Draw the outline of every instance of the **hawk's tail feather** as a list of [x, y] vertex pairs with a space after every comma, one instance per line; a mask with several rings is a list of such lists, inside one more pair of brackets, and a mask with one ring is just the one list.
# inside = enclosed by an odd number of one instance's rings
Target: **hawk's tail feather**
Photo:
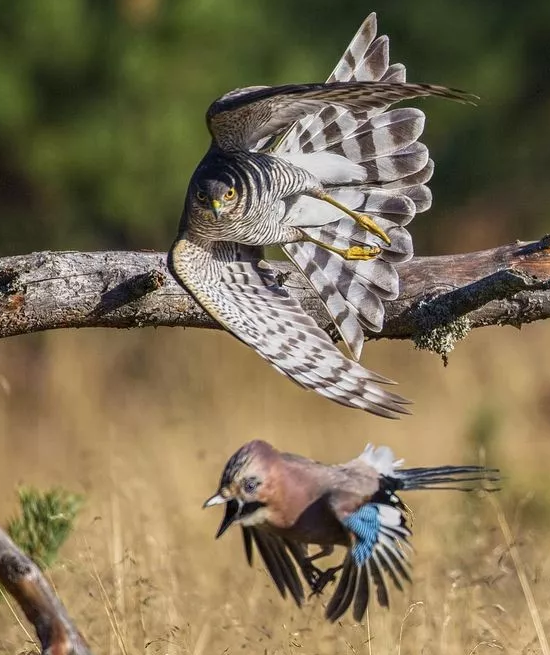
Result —
[[386, 183], [391, 183], [418, 172], [426, 166], [429, 158], [428, 148], [423, 144], [417, 141], [386, 155], [374, 156], [369, 159], [359, 162], [364, 171], [364, 177], [360, 182], [367, 184], [374, 184], [384, 188]]
[[286, 151], [280, 150], [276, 153], [284, 159], [318, 177], [326, 185], [360, 183], [379, 186], [393, 182], [417, 173], [425, 167], [429, 158], [427, 147], [418, 140], [424, 128], [425, 116], [422, 111], [412, 108], [403, 108], [391, 110], [366, 120], [357, 119], [352, 113], [328, 106], [317, 115], [309, 130], [303, 133], [299, 144], [290, 144]]
[[[373, 261], [348, 261], [311, 243], [289, 244], [284, 248], [319, 294], [330, 292], [333, 304], [341, 308], [344, 299], [347, 309], [341, 314], [327, 310], [356, 359], [360, 356], [363, 339], [357, 339], [357, 326], [360, 322], [373, 331], [381, 330], [384, 317], [382, 301], [396, 298], [398, 291], [398, 275], [392, 265], [410, 259], [413, 254], [412, 239], [404, 227], [419, 213], [431, 208], [432, 196], [427, 184], [432, 177], [434, 165], [424, 144], [419, 142], [425, 126], [425, 115], [420, 109], [405, 107], [388, 110], [388, 106], [399, 97], [428, 94], [453, 97], [453, 91], [427, 85], [406, 85], [406, 70], [403, 64], [389, 64], [389, 39], [385, 36], [376, 37], [377, 27], [376, 15], [372, 13], [365, 20], [352, 40], [327, 82], [374, 82], [395, 83], [395, 95], [386, 105], [364, 110], [332, 106], [325, 107], [316, 114], [304, 118], [291, 127], [276, 148], [276, 155], [296, 159], [297, 165], [308, 167], [308, 155], [315, 174], [320, 176], [329, 194], [342, 205], [372, 217], [391, 239], [391, 248], [362, 229], [350, 218], [328, 203], [301, 196], [289, 211], [287, 220], [310, 237], [343, 250], [358, 245], [378, 245], [383, 251], [379, 258], [385, 263], [377, 268]], [[342, 325], [342, 316], [349, 322], [347, 328]], [[308, 270], [313, 268], [316, 276], [308, 275]], [[334, 299], [337, 294], [342, 298], [339, 303]], [[376, 280], [374, 271], [382, 277]]]
[[[418, 171], [414, 173], [401, 178], [392, 182], [388, 182], [383, 185], [383, 189], [391, 193], [392, 190], [399, 190], [403, 193], [405, 189], [410, 189], [416, 186], [424, 185], [431, 180], [434, 170], [434, 162], [432, 159], [428, 159], [426, 165]], [[416, 213], [420, 213], [418, 209]]]
[[[337, 256], [321, 248], [318, 253], [311, 250], [319, 247], [312, 243], [294, 243], [286, 246], [285, 250], [294, 263], [304, 274], [308, 282], [316, 292], [329, 314], [334, 320], [337, 328], [346, 346], [356, 360], [362, 349], [364, 338], [363, 330], [357, 309], [338, 288], [328, 262], [328, 258]], [[383, 312], [380, 301], [374, 296], [372, 301], [379, 304], [378, 310]]]
[[[296, 265], [304, 274], [309, 283], [318, 294], [330, 315], [346, 346], [355, 360], [359, 359], [364, 341], [363, 326], [377, 331], [381, 329], [384, 313], [381, 301], [378, 296], [358, 279], [354, 279], [352, 271], [346, 267], [347, 263], [340, 257], [311, 243], [295, 243], [285, 246], [285, 251]], [[338, 313], [333, 313], [330, 309], [340, 303], [344, 309]], [[327, 274], [316, 264], [316, 259], [322, 264]]]
[[[413, 219], [416, 212], [415, 200], [411, 196], [416, 193], [414, 185], [408, 186], [403, 189], [389, 190], [365, 185], [343, 186], [335, 186], [329, 188], [328, 193], [335, 200], [356, 212], [369, 215], [376, 220], [383, 219], [390, 221], [397, 225], [405, 226]], [[334, 224], [339, 233], [346, 234], [344, 228], [347, 224], [340, 221], [349, 217], [342, 210], [329, 203], [307, 196], [301, 196], [293, 205], [286, 222], [291, 225], [301, 228], [310, 227], [319, 227], [329, 224]], [[363, 242], [368, 238], [373, 239], [372, 235], [357, 224], [355, 220], [348, 218], [350, 229], [347, 235], [352, 234]]]
[[[292, 152], [306, 154], [325, 152], [341, 155], [354, 162], [361, 163], [373, 159], [392, 155], [416, 142], [423, 132], [425, 121], [425, 115], [421, 110], [414, 108], [397, 108], [367, 119], [359, 117], [344, 109], [330, 106], [322, 110], [317, 114], [308, 131], [303, 134], [300, 145], [287, 153], [289, 158]], [[407, 174], [404, 170], [400, 177]], [[282, 151], [278, 154], [286, 156]]]
[[[384, 319], [384, 309], [383, 302], [397, 298], [399, 291], [399, 279], [394, 264], [409, 260], [413, 255], [413, 245], [411, 235], [404, 226], [414, 217], [418, 204], [424, 209], [430, 204], [431, 195], [426, 186], [413, 184], [401, 190], [386, 191], [382, 188], [372, 189], [365, 186], [336, 188], [331, 191], [334, 198], [354, 211], [372, 216], [392, 241], [390, 247], [359, 226], [356, 221], [332, 205], [310, 198], [300, 198], [293, 209], [293, 224], [301, 229], [305, 236], [333, 248], [344, 250], [358, 246], [379, 246], [382, 254], [371, 260], [346, 260], [341, 255], [310, 241], [297, 242], [285, 245], [284, 249], [323, 300], [334, 323], [355, 358], [359, 358], [364, 338], [357, 339], [357, 325], [349, 317], [350, 313], [367, 328], [373, 331], [381, 331]], [[337, 303], [334, 298], [338, 294], [346, 303], [347, 311], [334, 313], [323, 297], [330, 296], [334, 307]], [[424, 166], [422, 176], [430, 175], [430, 167]], [[314, 213], [313, 203], [320, 209]], [[347, 321], [349, 327], [344, 326], [342, 318]]]
[[[386, 218], [376, 217], [376, 222], [388, 235], [392, 244], [388, 246], [378, 238], [358, 227], [355, 221], [346, 215], [342, 215], [338, 220], [320, 227], [306, 227], [301, 229], [306, 242], [312, 239], [331, 248], [346, 250], [353, 246], [377, 246], [382, 250], [375, 259], [392, 264], [407, 261], [413, 256], [413, 245], [410, 233], [406, 228], [396, 224], [394, 217]], [[397, 272], [393, 269], [393, 274], [397, 283]], [[348, 260], [348, 262], [355, 262], [364, 260]], [[323, 261], [321, 256], [318, 261]]]
[[[390, 261], [380, 258], [364, 261], [346, 261], [339, 255], [310, 242], [297, 242], [285, 245], [284, 250], [301, 271], [324, 303], [352, 356], [357, 361], [361, 353], [364, 337], [362, 326], [376, 333], [382, 329], [384, 317], [383, 300], [395, 299], [398, 294], [398, 276], [391, 260], [391, 253], [386, 253]], [[313, 234], [322, 242], [346, 248], [361, 243], [349, 238], [340, 237], [334, 238], [328, 226]], [[407, 246], [410, 240], [405, 239], [402, 251], [396, 258], [402, 260], [409, 257]], [[336, 313], [330, 310], [339, 304], [342, 310]], [[402, 228], [394, 228], [403, 232], [408, 238], [408, 232]], [[394, 244], [398, 243], [390, 230], [390, 235]]]
[[[402, 83], [406, 81], [406, 70], [404, 65], [400, 63], [389, 65], [389, 39], [386, 35], [376, 38], [377, 28], [376, 13], [371, 13], [362, 24], [346, 49], [327, 82], [381, 81]], [[311, 129], [314, 122], [319, 126], [318, 115], [313, 117], [307, 117], [298, 122], [290, 129], [281, 145], [284, 149], [293, 144], [291, 151], [296, 151], [295, 145], [307, 140], [307, 135], [303, 136], [306, 131], [311, 130], [314, 134], [315, 128]], [[357, 114], [365, 120], [370, 116], [381, 113], [383, 108]]]

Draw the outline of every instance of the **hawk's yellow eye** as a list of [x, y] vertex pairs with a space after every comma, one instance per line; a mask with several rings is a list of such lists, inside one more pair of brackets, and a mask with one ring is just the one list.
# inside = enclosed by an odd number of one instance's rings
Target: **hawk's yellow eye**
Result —
[[231, 187], [224, 195], [224, 200], [232, 200], [235, 196], [236, 192], [234, 187]]
[[197, 191], [196, 193], [196, 197], [200, 202], [204, 202], [208, 199], [207, 198], [206, 194], [201, 191]]

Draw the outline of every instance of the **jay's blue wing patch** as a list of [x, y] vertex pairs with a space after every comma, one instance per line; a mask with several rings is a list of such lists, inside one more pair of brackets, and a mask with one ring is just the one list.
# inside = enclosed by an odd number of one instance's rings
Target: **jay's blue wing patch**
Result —
[[358, 566], [362, 566], [371, 556], [378, 539], [381, 527], [379, 510], [377, 505], [371, 504], [367, 504], [362, 506], [343, 521], [344, 525], [357, 537], [352, 552], [355, 562]]
[[410, 532], [406, 525], [404, 508], [395, 496], [387, 503], [365, 503], [349, 514], [339, 517], [343, 525], [350, 533], [352, 544], [346, 556], [338, 585], [326, 609], [326, 617], [331, 621], [336, 621], [350, 606], [353, 600], [353, 616], [356, 621], [361, 621], [367, 608], [371, 589], [373, 582], [379, 604], [383, 606], [389, 606], [389, 595], [386, 581], [389, 577], [399, 590], [403, 590], [403, 580], [410, 581], [408, 556], [411, 549], [408, 540]]

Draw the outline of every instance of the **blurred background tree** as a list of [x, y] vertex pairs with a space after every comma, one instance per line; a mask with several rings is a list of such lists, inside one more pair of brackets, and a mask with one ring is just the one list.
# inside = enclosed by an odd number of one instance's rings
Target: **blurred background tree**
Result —
[[448, 252], [482, 247], [513, 238], [535, 238], [546, 230], [545, 177], [550, 165], [550, 72], [550, 3], [546, 0], [530, 0], [524, 4], [505, 0], [476, 1], [427, 0], [405, 3], [394, 0], [369, 4], [359, 0], [258, 0], [22, 0], [3, 4], [0, 21], [0, 255], [44, 249], [149, 248], [166, 249], [174, 235], [189, 176], [207, 146], [208, 136], [203, 117], [209, 102], [224, 92], [238, 86], [324, 80], [363, 18], [372, 10], [378, 11], [379, 32], [390, 35], [392, 60], [406, 62], [411, 80], [445, 84], [478, 93], [482, 99], [477, 109], [434, 100], [419, 101], [429, 118], [425, 138], [437, 162], [433, 210], [414, 227], [419, 252]]

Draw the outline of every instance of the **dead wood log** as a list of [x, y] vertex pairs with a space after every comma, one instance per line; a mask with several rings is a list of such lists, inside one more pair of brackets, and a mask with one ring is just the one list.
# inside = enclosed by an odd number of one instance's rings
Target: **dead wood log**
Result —
[[[165, 252], [42, 252], [0, 259], [0, 338], [59, 328], [172, 326], [214, 328], [218, 326], [172, 278], [167, 270]], [[399, 299], [386, 303], [386, 322], [380, 334], [366, 333], [366, 337], [412, 339], [420, 346], [446, 354], [454, 339], [463, 337], [470, 329], [490, 325], [512, 325], [517, 326], [550, 317], [550, 235], [536, 242], [519, 242], [483, 251], [455, 255], [418, 257], [400, 265], [401, 291]], [[330, 330], [330, 323], [321, 305], [302, 277], [289, 262], [272, 261], [287, 289], [325, 329]]]

